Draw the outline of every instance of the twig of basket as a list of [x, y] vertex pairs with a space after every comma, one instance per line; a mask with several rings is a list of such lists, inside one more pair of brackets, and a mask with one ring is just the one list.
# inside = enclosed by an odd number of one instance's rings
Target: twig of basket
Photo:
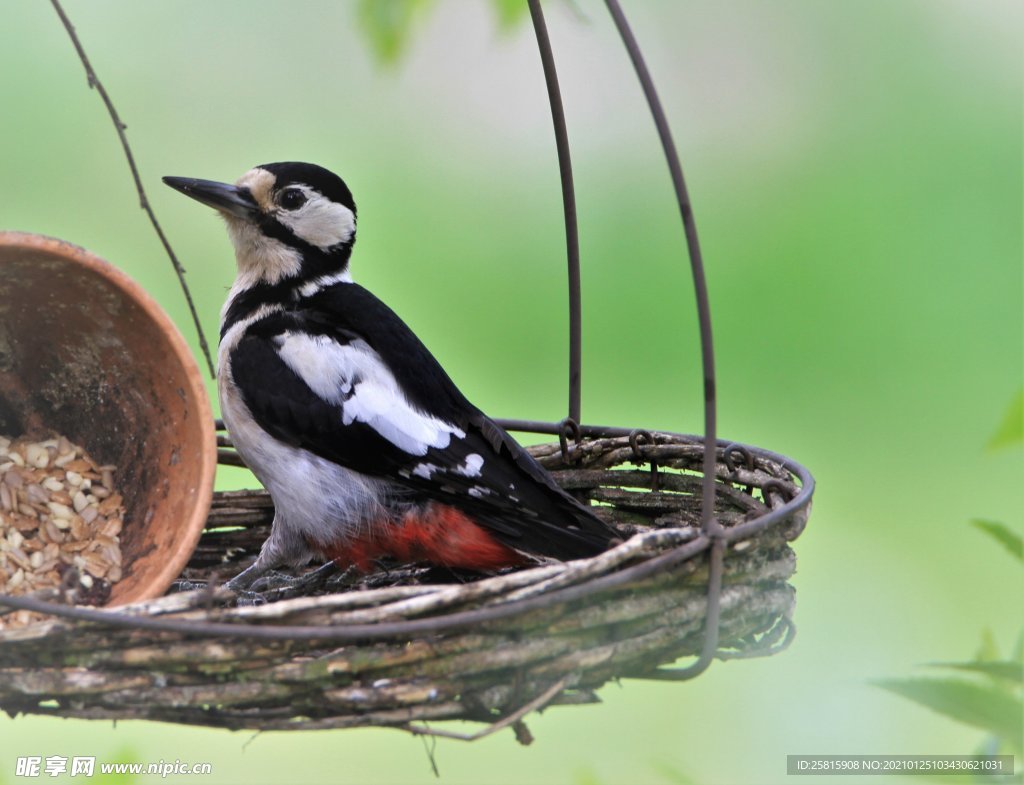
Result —
[[[530, 713], [541, 710], [549, 704], [567, 685], [570, 677], [563, 677], [553, 684], [539, 696], [526, 703], [514, 712], [473, 734], [462, 734], [450, 731], [430, 728], [424, 725], [415, 725], [411, 724], [401, 727], [414, 735], [434, 736], [465, 741], [474, 741], [493, 734], [510, 726], [521, 724], [521, 720]], [[516, 735], [521, 743], [529, 744], [532, 738], [524, 734], [524, 729], [518, 729]]]

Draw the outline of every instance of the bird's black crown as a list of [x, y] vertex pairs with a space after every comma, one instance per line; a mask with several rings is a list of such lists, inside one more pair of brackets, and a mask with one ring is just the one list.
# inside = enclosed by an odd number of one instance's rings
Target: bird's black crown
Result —
[[356, 213], [356, 206], [350, 190], [344, 181], [337, 175], [327, 169], [315, 164], [300, 162], [279, 162], [260, 165], [260, 168], [271, 172], [275, 177], [274, 190], [279, 191], [291, 184], [302, 184], [310, 186], [332, 201], [343, 205]]

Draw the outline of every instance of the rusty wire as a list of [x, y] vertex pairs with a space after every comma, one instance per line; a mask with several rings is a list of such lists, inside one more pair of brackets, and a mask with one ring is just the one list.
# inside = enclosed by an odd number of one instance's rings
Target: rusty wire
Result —
[[196, 307], [185, 277], [185, 270], [171, 246], [151, 206], [142, 182], [141, 177], [125, 132], [127, 127], [121, 119], [106, 89], [98, 77], [70, 20], [66, 14], [59, 0], [50, 0], [68, 34], [87, 75], [88, 86], [97, 90], [114, 125], [130, 170], [139, 199], [141, 209], [146, 213], [171, 263], [177, 277], [194, 325], [202, 354], [211, 378], [216, 375], [211, 354]]
[[654, 120], [675, 191], [684, 229], [694, 286], [698, 316], [704, 381], [703, 394], [705, 413], [704, 435], [705, 443], [703, 502], [703, 521], [706, 529], [711, 529], [714, 506], [713, 476], [715, 463], [714, 448], [717, 436], [717, 399], [711, 313], [703, 262], [693, 210], [678, 154], [664, 110], [636, 39], [617, 0], [606, 0], [607, 6], [632, 62]]
[[555, 136], [562, 192], [568, 274], [569, 344], [569, 390], [568, 417], [577, 423], [581, 423], [582, 345], [582, 314], [579, 240], [573, 176], [567, 127], [551, 42], [539, 0], [527, 0], [544, 72]]

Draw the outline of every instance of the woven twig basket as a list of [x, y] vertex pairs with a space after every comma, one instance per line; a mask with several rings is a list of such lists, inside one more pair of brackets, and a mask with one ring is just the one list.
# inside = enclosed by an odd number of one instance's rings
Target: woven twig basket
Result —
[[[116, 627], [102, 611], [74, 609], [81, 618], [64, 618], [0, 634], [0, 706], [7, 711], [84, 718], [141, 718], [221, 727], [270, 729], [396, 726], [422, 733], [418, 720], [469, 719], [504, 726], [543, 704], [594, 702], [593, 690], [613, 677], [662, 675], [657, 666], [702, 650], [708, 599], [708, 553], [712, 543], [699, 527], [702, 443], [692, 436], [646, 434], [584, 440], [567, 450], [555, 443], [530, 450], [569, 490], [600, 505], [600, 512], [635, 534], [623, 544], [593, 559], [545, 565], [467, 583], [392, 585], [244, 607], [222, 607], [218, 592], [192, 591], [122, 608]], [[716, 513], [727, 549], [720, 601], [720, 658], [765, 653], [786, 645], [792, 633], [794, 555], [788, 544], [804, 528], [810, 500], [792, 463], [762, 451], [733, 446], [719, 448]], [[240, 564], [255, 554], [273, 510], [264, 492], [219, 493], [205, 534], [188, 571], [193, 580], [219, 575], [225, 548]]]

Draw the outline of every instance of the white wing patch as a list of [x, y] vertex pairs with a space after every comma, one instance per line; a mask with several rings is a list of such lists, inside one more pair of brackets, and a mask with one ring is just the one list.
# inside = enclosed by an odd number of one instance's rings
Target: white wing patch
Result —
[[476, 453], [468, 455], [463, 463], [456, 468], [456, 473], [467, 477], [479, 477], [484, 461], [482, 456]]
[[411, 473], [413, 476], [417, 476], [427, 480], [430, 480], [434, 473], [440, 469], [436, 464], [430, 463], [418, 463], [413, 469]]
[[[450, 471], [457, 475], [468, 477], [479, 477], [484, 462], [482, 456], [476, 453], [468, 454], [464, 461], [452, 469], [447, 469], [432, 462], [422, 462], [413, 467], [410, 475], [420, 477], [427, 480], [431, 479], [435, 473], [440, 472]], [[463, 435], [459, 430], [459, 439]], [[409, 477], [409, 472], [404, 474]]]
[[[401, 450], [412, 455], [425, 455], [429, 448], [447, 449], [452, 437], [464, 439], [465, 433], [455, 425], [426, 414], [412, 404], [378, 354], [365, 341], [355, 340], [348, 344], [341, 344], [329, 337], [288, 331], [275, 339], [280, 357], [320, 398], [339, 407], [345, 426], [358, 421], [366, 424]], [[467, 470], [471, 469], [468, 456]]]

